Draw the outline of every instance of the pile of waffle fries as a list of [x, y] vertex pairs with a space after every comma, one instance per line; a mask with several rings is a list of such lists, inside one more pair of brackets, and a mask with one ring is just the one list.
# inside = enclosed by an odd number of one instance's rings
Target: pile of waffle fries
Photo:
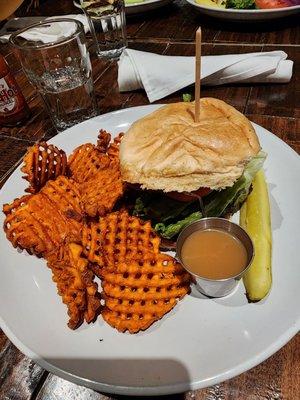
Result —
[[[119, 164], [119, 147], [123, 134], [111, 141], [111, 135], [105, 131], [101, 130], [96, 144], [89, 143], [78, 146], [68, 158], [63, 150], [45, 142], [39, 142], [27, 150], [21, 170], [29, 185], [25, 195], [2, 207], [6, 216], [4, 227], [7, 238], [14, 247], [25, 250], [30, 254], [44, 258], [52, 272], [52, 277], [57, 286], [57, 290], [68, 310], [69, 321], [68, 325], [71, 329], [75, 329], [84, 322], [93, 322], [101, 315], [107, 323], [121, 332], [136, 333], [147, 328], [154, 322], [160, 319], [176, 305], [178, 301], [190, 291], [190, 276], [173, 257], [160, 252], [160, 239], [151, 227], [151, 223], [130, 215], [128, 210], [118, 205], [126, 190], [126, 185], [122, 180]], [[95, 277], [100, 278], [102, 290], [95, 281]]]

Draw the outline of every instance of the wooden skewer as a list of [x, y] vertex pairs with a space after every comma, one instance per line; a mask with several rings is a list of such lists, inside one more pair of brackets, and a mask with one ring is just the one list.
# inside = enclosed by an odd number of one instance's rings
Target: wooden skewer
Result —
[[196, 32], [196, 39], [195, 60], [195, 122], [199, 122], [200, 116], [200, 95], [201, 73], [201, 27], [199, 27]]

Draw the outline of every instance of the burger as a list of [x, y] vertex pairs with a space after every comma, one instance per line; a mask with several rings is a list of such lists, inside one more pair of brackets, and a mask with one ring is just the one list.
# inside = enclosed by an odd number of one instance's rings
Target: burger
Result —
[[222, 101], [214, 98], [202, 98], [200, 104], [200, 120], [196, 123], [194, 116], [195, 108], [194, 103], [184, 102], [169, 104], [135, 122], [126, 133], [120, 145], [120, 162], [122, 179], [135, 189], [133, 214], [151, 220], [156, 231], [163, 237], [169, 239], [173, 238], [188, 224], [205, 216], [224, 217], [237, 211], [248, 196], [253, 178], [262, 165], [266, 155], [261, 150], [258, 138], [253, 127], [248, 119], [233, 107]]

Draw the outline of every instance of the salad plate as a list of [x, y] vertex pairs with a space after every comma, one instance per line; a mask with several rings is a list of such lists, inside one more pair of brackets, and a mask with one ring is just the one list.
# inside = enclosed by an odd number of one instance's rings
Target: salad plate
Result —
[[125, 0], [125, 10], [127, 15], [129, 15], [147, 12], [161, 7], [166, 5], [172, 2], [174, 0], [144, 0], [138, 1], [132, 0], [129, 2]]
[[[126, 15], [130, 15], [135, 14], [147, 12], [161, 7], [166, 5], [172, 2], [174, 0], [124, 0], [125, 5], [125, 9]], [[76, 7], [81, 9], [81, 7], [78, 2], [79, 1], [74, 0], [73, 3]]]
[[[100, 318], [93, 324], [83, 325], [74, 332], [67, 327], [65, 307], [56, 293], [56, 288], [51, 279], [51, 272], [42, 259], [14, 250], [1, 228], [0, 235], [1, 273], [0, 286], [0, 325], [6, 335], [22, 352], [49, 371], [63, 378], [99, 391], [128, 395], [163, 395], [210, 386], [231, 378], [255, 366], [276, 352], [296, 334], [300, 327], [299, 298], [300, 272], [298, 258], [300, 214], [299, 207], [300, 188], [299, 183], [300, 165], [299, 156], [286, 144], [261, 126], [253, 124], [263, 149], [268, 154], [264, 167], [270, 193], [273, 241], [273, 285], [269, 296], [259, 303], [248, 303], [242, 281], [234, 293], [221, 299], [209, 299], [193, 292], [182, 300], [176, 308], [146, 331], [133, 335], [116, 331]], [[95, 142], [100, 128], [107, 130], [115, 136], [122, 131], [126, 132], [134, 121], [157, 109], [161, 105], [150, 105], [121, 110], [96, 117], [70, 128], [54, 137], [50, 142], [70, 153], [78, 145], [88, 142]], [[0, 191], [0, 203], [4, 204], [21, 195], [26, 186], [19, 167], [11, 176]], [[1, 212], [0, 222], [3, 226], [4, 216]]]
[[212, 7], [205, 4], [199, 4], [194, 0], [185, 0], [196, 9], [203, 14], [213, 17], [229, 20], [242, 21], [249, 21], [270, 20], [289, 16], [300, 12], [300, 0], [299, 1], [299, 5], [292, 6], [279, 8], [257, 9], [238, 9], [228, 8]]

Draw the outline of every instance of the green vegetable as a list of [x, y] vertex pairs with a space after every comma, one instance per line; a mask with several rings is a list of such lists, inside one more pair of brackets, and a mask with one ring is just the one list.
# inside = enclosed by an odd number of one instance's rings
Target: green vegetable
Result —
[[184, 102], [191, 102], [192, 97], [191, 94], [186, 93], [182, 95], [183, 101]]
[[[170, 239], [176, 235], [188, 224], [202, 217], [199, 207], [199, 201], [194, 201], [187, 203], [181, 202], [168, 197], [162, 192], [145, 192], [136, 199], [133, 214], [146, 219], [150, 219], [156, 231], [163, 237]], [[252, 181], [257, 172], [261, 169], [266, 156], [264, 152], [260, 151], [246, 166], [243, 175], [237, 180], [233, 186], [220, 191], [215, 191], [203, 198], [204, 208], [206, 215], [218, 217], [238, 211], [248, 195], [250, 190]]]
[[180, 232], [184, 227], [193, 222], [198, 220], [202, 217], [201, 213], [198, 211], [191, 214], [187, 217], [177, 222], [172, 224], [166, 225], [163, 223], [157, 223], [154, 228], [156, 232], [160, 234], [161, 236], [166, 238], [169, 239], [171, 238]]
[[251, 9], [255, 8], [255, 0], [227, 0], [226, 3], [226, 8], [241, 9]]
[[252, 181], [257, 172], [260, 170], [263, 164], [266, 157], [266, 152], [260, 151], [256, 156], [252, 158], [250, 162], [246, 166], [243, 175], [237, 180], [233, 186], [218, 192], [215, 191], [210, 195], [205, 198], [205, 209], [207, 216], [220, 216], [230, 212], [231, 213], [237, 212], [247, 197], [248, 196]]
[[253, 241], [255, 252], [253, 261], [249, 269], [244, 276], [243, 279], [246, 290], [247, 296], [250, 301], [258, 301], [264, 298], [269, 293], [272, 283], [271, 261], [272, 255], [272, 235], [271, 230], [270, 207], [268, 193], [268, 189], [263, 172], [261, 169], [256, 175], [253, 181], [253, 187], [252, 191], [243, 205], [240, 214], [240, 224], [248, 233]]
[[168, 197], [162, 193], [158, 192], [144, 192], [136, 199], [133, 214], [146, 219], [149, 218], [156, 223], [157, 222], [161, 222], [165, 223], [171, 221], [177, 220], [183, 218], [188, 215], [193, 211], [193, 202], [189, 203], [182, 202], [172, 199]]

